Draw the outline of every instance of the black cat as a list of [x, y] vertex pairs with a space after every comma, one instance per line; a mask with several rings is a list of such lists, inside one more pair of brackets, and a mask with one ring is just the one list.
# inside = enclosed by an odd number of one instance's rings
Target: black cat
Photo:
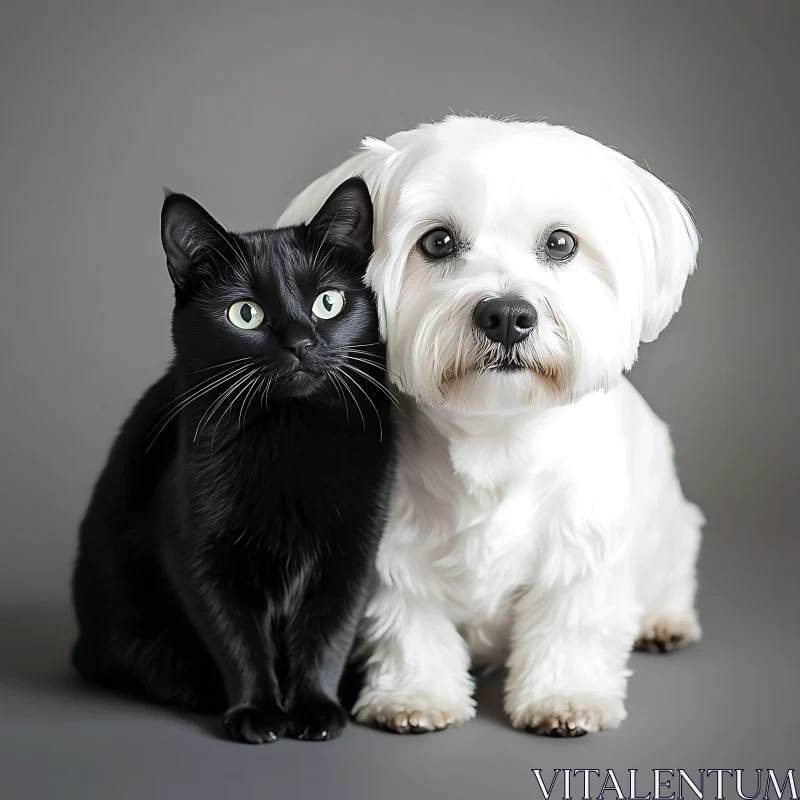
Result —
[[82, 524], [72, 591], [81, 633], [73, 652], [74, 667], [88, 679], [193, 711], [224, 712], [223, 722], [230, 737], [248, 743], [272, 742], [285, 734], [303, 739], [331, 739], [341, 733], [348, 715], [337, 700], [337, 690], [364, 603], [383, 524], [392, 463], [391, 396], [384, 386], [384, 359], [373, 296], [362, 280], [372, 247], [372, 205], [365, 183], [355, 178], [340, 185], [309, 225], [241, 234], [228, 233], [201, 206], [182, 194], [167, 194], [162, 211], [162, 240], [176, 297], [173, 319], [174, 363], [146, 393], [121, 428]]

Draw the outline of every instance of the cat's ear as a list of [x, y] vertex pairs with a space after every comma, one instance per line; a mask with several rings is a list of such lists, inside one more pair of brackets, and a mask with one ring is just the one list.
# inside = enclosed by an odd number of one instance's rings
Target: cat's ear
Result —
[[372, 253], [373, 212], [372, 202], [366, 183], [360, 177], [353, 177], [340, 184], [332, 193], [308, 225], [310, 232], [317, 241], [329, 243], [336, 247], [342, 247], [352, 249], [365, 258]]
[[166, 190], [161, 217], [161, 233], [162, 243], [166, 256], [168, 271], [173, 282], [178, 289], [186, 289], [192, 277], [200, 270], [207, 271], [214, 262], [214, 256], [225, 258], [231, 247], [223, 226], [219, 223], [198, 203], [188, 196]]

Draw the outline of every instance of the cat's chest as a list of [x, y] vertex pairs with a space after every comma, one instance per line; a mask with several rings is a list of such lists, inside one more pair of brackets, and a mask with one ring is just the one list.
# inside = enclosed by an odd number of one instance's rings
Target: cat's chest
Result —
[[252, 425], [219, 447], [194, 450], [188, 476], [195, 497], [202, 495], [200, 502], [229, 536], [254, 537], [277, 546], [296, 544], [300, 540], [312, 541], [329, 535], [330, 531], [351, 517], [360, 504], [367, 504], [380, 481], [384, 458], [381, 448], [367, 438], [357, 436], [347, 427], [331, 423], [327, 425], [323, 416], [313, 425], [287, 424], [287, 420], [268, 420], [266, 424]]

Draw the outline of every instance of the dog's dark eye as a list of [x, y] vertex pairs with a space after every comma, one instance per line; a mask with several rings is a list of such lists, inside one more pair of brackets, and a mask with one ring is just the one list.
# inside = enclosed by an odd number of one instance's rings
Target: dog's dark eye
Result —
[[556, 230], [549, 235], [545, 245], [545, 251], [548, 257], [556, 261], [562, 261], [573, 255], [577, 248], [577, 243], [574, 237], [566, 231], [562, 230]]
[[420, 241], [420, 247], [425, 254], [432, 258], [442, 258], [453, 253], [455, 246], [455, 242], [451, 232], [444, 228], [437, 228], [425, 234]]

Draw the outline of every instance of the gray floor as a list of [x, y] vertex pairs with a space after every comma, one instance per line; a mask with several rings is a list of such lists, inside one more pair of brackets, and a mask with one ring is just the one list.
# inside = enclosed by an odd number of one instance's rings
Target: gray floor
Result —
[[[796, 768], [800, 730], [797, 699], [798, 624], [794, 566], [770, 556], [748, 559], [721, 544], [723, 534], [748, 538], [759, 525], [770, 527], [777, 521], [744, 514], [738, 521], [716, 509], [704, 559], [702, 609], [707, 633], [704, 642], [690, 650], [665, 656], [634, 655], [628, 718], [621, 729], [574, 740], [551, 740], [511, 730], [502, 715], [500, 676], [485, 680], [479, 690], [479, 718], [462, 728], [425, 736], [402, 737], [352, 725], [340, 740], [320, 744], [283, 741], [271, 746], [249, 747], [224, 741], [215, 719], [185, 716], [87, 690], [68, 674], [62, 661], [74, 627], [63, 604], [7, 607], [0, 623], [2, 640], [9, 645], [2, 658], [0, 678], [0, 785], [6, 798], [76, 798], [119, 799], [311, 797], [316, 792], [332, 798], [374, 797], [541, 798], [531, 770], [563, 768], [614, 769], [619, 777], [639, 768], [644, 794], [652, 789], [652, 769], [715, 769]], [[581, 797], [579, 778], [572, 796]]]
[[[4, 2], [0, 24], [0, 204], [0, 340], [0, 799], [158, 800], [293, 797], [541, 797], [530, 769], [641, 769], [796, 769], [800, 741], [798, 559], [800, 555], [797, 316], [800, 281], [797, 258], [800, 3], [675, 0], [669, 3], [502, 0], [287, 2], [19, 2]], [[628, 719], [619, 730], [571, 741], [541, 739], [511, 730], [502, 716], [500, 676], [481, 684], [479, 718], [462, 729], [408, 739], [353, 726], [335, 743], [245, 747], [222, 740], [215, 721], [186, 717], [87, 690], [70, 675], [65, 658], [75, 630], [66, 594], [76, 526], [114, 431], [139, 393], [156, 378], [169, 355], [170, 288], [157, 239], [161, 184], [191, 193], [236, 229], [273, 221], [296, 191], [349, 153], [364, 134], [383, 135], [446, 112], [447, 107], [567, 123], [642, 160], [691, 200], [704, 238], [698, 272], [689, 282], [683, 309], [659, 341], [644, 348], [632, 378], [671, 427], [687, 495], [702, 505], [709, 519], [701, 567], [700, 609], [706, 636], [699, 646], [667, 657], [634, 655]]]

